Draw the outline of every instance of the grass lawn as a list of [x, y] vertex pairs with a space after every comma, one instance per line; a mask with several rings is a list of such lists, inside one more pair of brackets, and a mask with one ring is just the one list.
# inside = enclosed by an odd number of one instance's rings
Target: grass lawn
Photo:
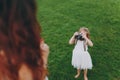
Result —
[[74, 47], [74, 45], [69, 45], [68, 42], [70, 38], [76, 30], [77, 31], [81, 26], [85, 26], [88, 27], [91, 33], [91, 39], [95, 45], [91, 48], [89, 48], [89, 51], [92, 58], [93, 64], [94, 65], [92, 70], [89, 70], [88, 75], [89, 80], [120, 80], [120, 29], [120, 0], [37, 0], [38, 6], [38, 14], [37, 16], [40, 23], [42, 27], [42, 34], [46, 42], [50, 47], [50, 52], [48, 64], [49, 74], [49, 80], [84, 80], [83, 77], [83, 73], [78, 79], [74, 79], [74, 75], [76, 74], [76, 69], [73, 68], [71, 64], [72, 50]]

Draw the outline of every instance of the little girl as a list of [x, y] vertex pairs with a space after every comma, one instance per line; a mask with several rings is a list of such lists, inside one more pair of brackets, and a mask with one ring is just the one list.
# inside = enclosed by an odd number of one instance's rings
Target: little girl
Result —
[[77, 75], [76, 73], [75, 78], [78, 78], [80, 74], [80, 70], [84, 70], [84, 80], [88, 80], [87, 75], [87, 69], [92, 69], [92, 62], [91, 57], [88, 51], [88, 45], [91, 46], [93, 46], [93, 44], [89, 37], [89, 33], [90, 35], [88, 28], [83, 27], [81, 28], [80, 28], [78, 32], [75, 32], [69, 41], [69, 44], [75, 44], [75, 46], [73, 50], [72, 59], [72, 66], [77, 69]]

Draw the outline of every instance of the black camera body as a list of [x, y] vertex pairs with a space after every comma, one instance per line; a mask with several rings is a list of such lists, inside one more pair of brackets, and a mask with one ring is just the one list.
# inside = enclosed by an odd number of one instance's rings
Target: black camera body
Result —
[[83, 41], [81, 40], [84, 40], [83, 36], [82, 38], [82, 34], [79, 34], [75, 36], [75, 39]]

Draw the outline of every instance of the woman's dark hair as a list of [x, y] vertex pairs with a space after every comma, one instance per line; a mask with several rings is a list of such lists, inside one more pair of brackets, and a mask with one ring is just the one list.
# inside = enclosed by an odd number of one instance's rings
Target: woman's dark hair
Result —
[[5, 80], [9, 79], [10, 80], [18, 80], [18, 71], [23, 63], [27, 65], [31, 70], [33, 75], [33, 80], [43, 80], [43, 78], [46, 74], [44, 67], [43, 69], [43, 65], [42, 54], [40, 48], [40, 26], [36, 18], [36, 0], [0, 0], [0, 79], [6, 78], [5, 79]]

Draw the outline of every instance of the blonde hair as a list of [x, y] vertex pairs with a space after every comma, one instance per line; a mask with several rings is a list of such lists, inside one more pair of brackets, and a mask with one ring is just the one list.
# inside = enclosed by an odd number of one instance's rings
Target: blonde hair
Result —
[[82, 29], [83, 30], [87, 33], [86, 35], [89, 39], [90, 37], [90, 33], [89, 29], [85, 27], [81, 27], [79, 30], [79, 33]]

